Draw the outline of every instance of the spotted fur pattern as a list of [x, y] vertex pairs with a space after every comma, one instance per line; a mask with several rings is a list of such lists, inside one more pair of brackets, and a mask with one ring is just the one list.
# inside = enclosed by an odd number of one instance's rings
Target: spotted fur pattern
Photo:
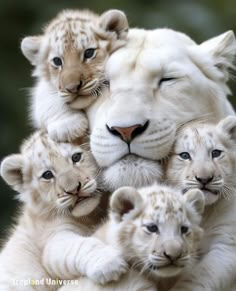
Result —
[[104, 65], [109, 55], [116, 49], [124, 44], [128, 29], [128, 25], [126, 17], [124, 13], [118, 10], [109, 10], [100, 16], [90, 11], [84, 10], [64, 10], [55, 17], [45, 28], [42, 35], [24, 38], [21, 45], [22, 52], [34, 67], [33, 76], [36, 77], [36, 83], [31, 93], [31, 99], [30, 114], [33, 125], [37, 128], [42, 128], [48, 131], [50, 137], [57, 141], [71, 141], [85, 133], [88, 127], [87, 118], [82, 110], [90, 106], [107, 84], [106, 76], [104, 74]]
[[[204, 198], [202, 193], [198, 190], [189, 191], [184, 197], [177, 189], [158, 185], [144, 188], [137, 190], [131, 187], [124, 187], [117, 190], [112, 196], [110, 204], [111, 208], [110, 219], [94, 235], [106, 243], [118, 247], [132, 269], [116, 283], [110, 284], [100, 287], [94, 284], [89, 280], [84, 278], [79, 281], [79, 285], [82, 290], [102, 291], [103, 290], [112, 291], [155, 290], [167, 290], [186, 269], [190, 268], [194, 262], [197, 254], [198, 245], [202, 235], [202, 231], [199, 226], [204, 206]], [[64, 291], [71, 291], [76, 289], [71, 287], [62, 289]], [[134, 276], [136, 280], [134, 284]]]
[[[99, 216], [97, 212], [101, 195], [97, 190], [97, 167], [89, 152], [76, 144], [54, 142], [45, 132], [37, 132], [24, 143], [19, 154], [15, 154], [5, 158], [1, 165], [1, 175], [6, 182], [19, 193], [18, 197], [23, 203], [22, 211], [15, 229], [0, 254], [0, 290], [22, 291], [29, 290], [42, 290], [42, 286], [35, 287], [15, 286], [13, 280], [25, 280], [30, 279], [38, 280], [49, 278], [71, 279], [82, 274], [97, 282], [102, 283], [116, 279], [125, 271], [126, 264], [120, 255], [119, 251], [111, 246], [107, 246], [97, 239], [89, 236], [94, 230], [93, 218], [98, 221]], [[43, 286], [44, 290], [54, 290], [52, 286]]]
[[189, 291], [210, 290], [212, 291], [235, 290], [236, 264], [236, 225], [235, 227], [236, 216], [235, 212], [236, 206], [235, 185], [236, 161], [235, 157], [236, 149], [236, 116], [229, 116], [221, 121], [217, 124], [187, 124], [182, 128], [177, 136], [177, 140], [174, 147], [173, 153], [170, 158], [167, 173], [167, 180], [173, 185], [177, 186], [184, 192], [190, 189], [201, 189], [205, 197], [207, 206], [203, 216], [202, 226], [205, 231], [205, 235], [200, 247], [201, 256], [198, 263], [190, 273], [186, 273], [173, 290], [176, 291], [184, 290]]

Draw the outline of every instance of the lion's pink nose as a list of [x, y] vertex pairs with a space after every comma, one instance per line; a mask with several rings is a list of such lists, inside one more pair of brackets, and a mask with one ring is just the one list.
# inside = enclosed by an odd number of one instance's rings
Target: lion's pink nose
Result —
[[138, 124], [127, 127], [121, 127], [115, 126], [109, 127], [107, 126], [108, 131], [112, 134], [116, 136], [118, 136], [124, 141], [127, 143], [129, 143], [137, 136], [143, 133], [146, 129], [148, 125], [148, 120], [144, 125]]

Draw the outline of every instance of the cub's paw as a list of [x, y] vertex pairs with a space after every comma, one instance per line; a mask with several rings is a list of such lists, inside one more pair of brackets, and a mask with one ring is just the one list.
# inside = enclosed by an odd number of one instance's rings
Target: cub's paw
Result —
[[50, 137], [51, 138], [57, 142], [69, 142], [73, 141], [79, 137], [83, 136], [85, 133], [88, 127], [88, 122], [86, 118], [80, 118], [79, 120], [71, 121], [60, 122], [56, 123], [56, 122], [49, 124], [47, 129]]
[[87, 275], [90, 278], [95, 282], [100, 284], [104, 284], [109, 282], [118, 280], [122, 274], [124, 274], [127, 270], [128, 266], [124, 259], [123, 259], [118, 251], [112, 247], [106, 247], [100, 255], [101, 256], [97, 257], [91, 265]]
[[57, 142], [65, 142], [70, 141], [70, 137], [71, 135], [67, 127], [60, 126], [62, 125], [58, 123], [53, 123], [49, 125], [47, 129], [49, 134], [50, 138]]
[[86, 116], [82, 113], [78, 113], [77, 120], [75, 123], [72, 128], [73, 128], [73, 133], [77, 136], [75, 137], [80, 137], [84, 135], [88, 129], [89, 127], [88, 120]]

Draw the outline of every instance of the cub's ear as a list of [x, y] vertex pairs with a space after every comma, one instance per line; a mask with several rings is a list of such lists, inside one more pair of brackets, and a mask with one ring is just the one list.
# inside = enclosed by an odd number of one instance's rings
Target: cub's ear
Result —
[[26, 58], [30, 61], [32, 65], [36, 65], [37, 64], [38, 56], [42, 39], [42, 37], [40, 36], [34, 36], [32, 37], [26, 37], [22, 40], [21, 44], [21, 48], [22, 52]]
[[122, 187], [115, 191], [112, 195], [110, 203], [111, 211], [114, 217], [118, 222], [127, 219], [135, 217], [141, 210], [143, 207], [144, 202], [140, 194], [139, 193], [135, 188], [131, 187]]
[[99, 25], [103, 33], [105, 32], [105, 36], [115, 42], [111, 43], [112, 47], [112, 50], [116, 50], [119, 46], [124, 45], [128, 33], [129, 27], [128, 21], [126, 16], [125, 13], [119, 10], [108, 10], [100, 16], [100, 18]]
[[191, 208], [195, 209], [196, 213], [201, 216], [203, 213], [205, 205], [205, 198], [203, 192], [198, 189], [194, 189], [187, 191], [184, 195], [185, 201]]
[[236, 116], [227, 116], [227, 117], [220, 121], [217, 126], [217, 130], [222, 134], [226, 135], [227, 139], [229, 139], [233, 141], [234, 142], [236, 142]]
[[215, 66], [217, 67], [227, 75], [227, 69], [233, 67], [233, 62], [236, 52], [236, 43], [235, 36], [233, 31], [227, 31], [227, 32], [203, 42], [200, 46], [203, 50], [209, 54], [210, 54], [213, 59]]
[[1, 163], [0, 171], [2, 177], [8, 185], [10, 185], [13, 189], [17, 191], [21, 191], [23, 183], [22, 169], [23, 167], [23, 159], [21, 155], [19, 154], [14, 154], [5, 158]]

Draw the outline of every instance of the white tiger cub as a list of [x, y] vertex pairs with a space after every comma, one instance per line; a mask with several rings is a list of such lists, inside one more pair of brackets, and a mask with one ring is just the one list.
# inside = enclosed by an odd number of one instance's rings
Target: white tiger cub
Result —
[[101, 196], [97, 191], [97, 184], [96, 180], [97, 170], [96, 165], [90, 154], [79, 145], [66, 143], [58, 143], [49, 138], [47, 133], [38, 131], [22, 145], [21, 153], [8, 156], [1, 162], [1, 176], [12, 188], [19, 192], [18, 198], [23, 204], [22, 211], [15, 229], [0, 254], [0, 290], [22, 291], [31, 290], [53, 290], [53, 286], [27, 286], [20, 286], [15, 283], [25, 280], [46, 280], [46, 278], [54, 278], [71, 279], [82, 274], [99, 283], [104, 283], [108, 281], [117, 279], [126, 269], [126, 263], [120, 255], [120, 252], [113, 247], [103, 243], [97, 238], [88, 236], [94, 231], [94, 226], [90, 221], [96, 212]]
[[201, 256], [199, 261], [192, 270], [184, 275], [173, 289], [173, 291], [198, 291], [202, 290], [219, 291], [223, 291], [236, 290], [236, 184], [235, 180], [236, 166], [236, 116], [229, 116], [221, 121], [217, 124], [192, 124], [184, 126], [178, 134], [173, 153], [170, 158], [167, 171], [167, 180], [174, 185], [179, 186], [184, 192], [190, 189], [201, 189], [205, 196], [207, 205], [204, 212], [202, 226], [205, 232], [205, 236], [201, 244]]
[[30, 113], [32, 122], [34, 127], [47, 130], [51, 138], [57, 141], [71, 141], [84, 134], [88, 127], [88, 122], [85, 114], [83, 110], [92, 104], [103, 89], [108, 84], [104, 72], [104, 65], [109, 55], [116, 49], [125, 44], [128, 31], [128, 22], [124, 12], [117, 10], [110, 10], [99, 16], [91, 11], [83, 10], [64, 10], [55, 17], [46, 27], [43, 34], [39, 36], [27, 37], [22, 40], [21, 47], [23, 54], [31, 63], [34, 67], [33, 76], [36, 77], [36, 83], [31, 93], [31, 100]]
[[111, 207], [109, 219], [95, 234], [96, 237], [120, 250], [132, 269], [123, 276], [116, 282], [109, 283], [104, 286], [97, 285], [87, 278], [79, 278], [78, 287], [63, 287], [60, 291], [90, 290], [97, 291], [107, 290], [108, 291], [119, 291], [156, 290], [165, 291], [175, 282], [177, 277], [191, 267], [195, 260], [199, 242], [202, 235], [202, 230], [199, 226], [201, 219], [201, 215], [204, 209], [204, 197], [200, 190], [190, 190], [183, 196], [181, 192], [176, 189], [160, 185], [152, 185], [154, 186], [143, 188], [137, 190], [131, 187], [124, 187], [119, 189], [112, 195], [110, 205]]

